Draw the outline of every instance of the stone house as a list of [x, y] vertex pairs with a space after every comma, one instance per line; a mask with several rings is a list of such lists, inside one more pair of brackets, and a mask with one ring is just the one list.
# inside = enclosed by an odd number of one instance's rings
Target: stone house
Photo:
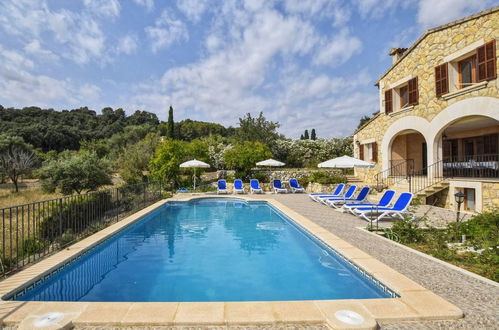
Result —
[[454, 193], [464, 192], [464, 209], [477, 212], [499, 206], [499, 90], [497, 44], [499, 37], [499, 6], [427, 31], [409, 48], [393, 48], [389, 54], [393, 60], [391, 67], [375, 82], [379, 90], [379, 113], [354, 133], [354, 152], [356, 157], [376, 163], [373, 169], [356, 169], [356, 175], [369, 184], [377, 185], [379, 189], [386, 187], [413, 192], [424, 202], [456, 209]]

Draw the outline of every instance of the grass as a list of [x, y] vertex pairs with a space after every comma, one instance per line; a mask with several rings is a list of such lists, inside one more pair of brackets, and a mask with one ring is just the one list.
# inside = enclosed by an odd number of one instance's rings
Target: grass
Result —
[[17, 193], [9, 189], [0, 189], [0, 208], [3, 208], [18, 205], [30, 203], [40, 201], [52, 199], [63, 196], [59, 193], [44, 193], [41, 189], [37, 187], [38, 188], [25, 188], [21, 189]]

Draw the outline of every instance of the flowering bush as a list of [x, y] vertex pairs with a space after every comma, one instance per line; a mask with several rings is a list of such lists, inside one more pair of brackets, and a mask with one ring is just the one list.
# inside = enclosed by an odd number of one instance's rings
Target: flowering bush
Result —
[[276, 158], [286, 163], [287, 166], [292, 167], [314, 167], [319, 163], [329, 159], [344, 155], [353, 155], [353, 145], [351, 136], [346, 138], [319, 139], [317, 140], [302, 140], [278, 139], [272, 147], [272, 152]]

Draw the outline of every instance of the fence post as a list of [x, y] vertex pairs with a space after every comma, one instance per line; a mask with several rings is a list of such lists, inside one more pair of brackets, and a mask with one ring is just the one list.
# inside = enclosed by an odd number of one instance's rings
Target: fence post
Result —
[[62, 234], [62, 198], [60, 198], [59, 201], [59, 236], [62, 236], [63, 232]]
[[116, 222], [120, 221], [119, 220], [120, 203], [119, 194], [119, 188], [116, 188]]

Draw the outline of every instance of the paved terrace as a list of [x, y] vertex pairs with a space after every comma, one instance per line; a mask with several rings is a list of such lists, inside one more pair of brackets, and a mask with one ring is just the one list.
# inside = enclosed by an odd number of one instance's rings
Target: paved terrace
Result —
[[438, 321], [387, 323], [380, 323], [383, 329], [497, 329], [499, 325], [499, 286], [492, 285], [444, 265], [419, 255], [395, 244], [390, 241], [359, 229], [359, 227], [365, 227], [367, 223], [351, 215], [336, 211], [329, 207], [314, 202], [302, 194], [287, 194], [285, 195], [265, 195], [265, 198], [273, 198], [306, 217], [391, 267], [416, 282], [444, 298], [458, 307], [465, 313], [465, 318], [452, 321]]

